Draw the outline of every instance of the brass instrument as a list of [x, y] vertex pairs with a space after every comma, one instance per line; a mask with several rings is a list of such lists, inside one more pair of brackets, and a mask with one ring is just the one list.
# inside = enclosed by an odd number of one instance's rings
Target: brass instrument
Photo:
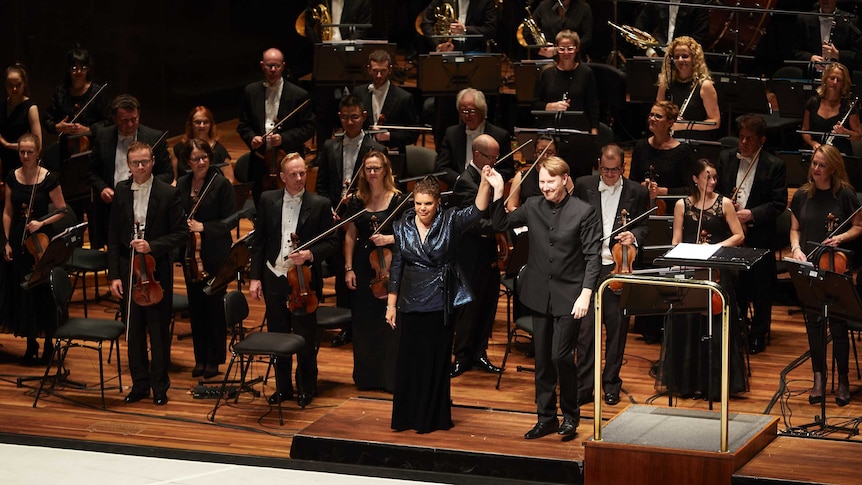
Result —
[[659, 42], [650, 34], [634, 27], [627, 25], [618, 25], [610, 21], [607, 24], [619, 31], [628, 42], [642, 49], [646, 49], [659, 46]]
[[[436, 36], [442, 36], [447, 37], [451, 35], [451, 24], [457, 22], [458, 18], [455, 6], [447, 1], [443, 1], [439, 6], [435, 7], [435, 18], [433, 31]], [[446, 42], [449, 40], [448, 38], [442, 41]]]
[[527, 17], [519, 25], [516, 31], [516, 38], [518, 42], [522, 47], [526, 47], [529, 45], [524, 36], [525, 27], [529, 31], [533, 41], [533, 45], [546, 46], [548, 43], [543, 33], [533, 18], [529, 7], [524, 7], [527, 13]]
[[332, 24], [332, 20], [330, 10], [324, 2], [303, 11], [297, 18], [295, 22], [295, 30], [300, 36], [307, 37], [306, 26], [306, 15], [310, 12], [312, 19], [313, 28], [319, 38], [323, 41], [330, 41], [332, 38], [332, 28], [324, 25]]

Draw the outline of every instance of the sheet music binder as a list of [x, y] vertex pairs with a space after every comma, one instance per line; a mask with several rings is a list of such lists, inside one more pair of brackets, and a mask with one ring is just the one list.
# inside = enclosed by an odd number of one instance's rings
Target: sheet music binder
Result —
[[655, 260], [655, 265], [674, 266], [686, 266], [734, 270], [748, 270], [758, 261], [767, 254], [771, 254], [770, 249], [763, 249], [743, 247], [720, 247], [716, 249], [712, 255], [704, 259], [696, 258], [683, 258], [667, 256], [679, 247], [683, 249], [687, 246], [701, 246], [688, 243], [681, 243], [669, 251], [663, 256]]

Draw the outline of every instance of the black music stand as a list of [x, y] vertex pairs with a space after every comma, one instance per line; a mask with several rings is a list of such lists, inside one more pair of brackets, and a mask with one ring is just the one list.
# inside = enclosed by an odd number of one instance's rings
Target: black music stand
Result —
[[234, 242], [227, 256], [215, 275], [208, 280], [203, 292], [209, 296], [213, 294], [226, 289], [231, 282], [236, 281], [237, 285], [237, 291], [241, 291], [243, 282], [243, 272], [251, 256], [252, 244], [255, 230], [252, 230], [239, 240]]
[[[713, 80], [718, 96], [719, 104], [725, 106], [725, 110], [729, 117], [733, 113], [752, 113], [769, 114], [770, 110], [766, 90], [766, 83], [763, 79], [734, 75], [720, 75]], [[731, 133], [733, 123], [727, 123], [728, 129], [727, 134]]]
[[60, 160], [59, 181], [66, 202], [88, 199], [91, 193], [91, 187], [88, 181], [88, 174], [91, 151], [86, 151], [71, 155], [68, 160]]
[[378, 49], [386, 50], [394, 59], [395, 53], [395, 44], [391, 44], [384, 41], [359, 41], [351, 42], [314, 44], [314, 55], [313, 78], [317, 85], [339, 86], [348, 85], [353, 87], [368, 81], [367, 67], [369, 53]]
[[636, 56], [626, 62], [626, 88], [631, 102], [646, 103], [654, 103], [656, 99], [658, 87], [658, 77], [662, 67], [663, 58], [657, 58], [640, 56]]
[[522, 106], [531, 106], [536, 83], [541, 73], [545, 68], [554, 64], [553, 59], [541, 59], [539, 60], [526, 60], [514, 63], [515, 94], [517, 103]]
[[498, 94], [501, 81], [501, 56], [497, 54], [478, 54], [446, 53], [423, 55], [419, 56], [417, 87], [427, 96], [455, 94], [462, 89], [472, 87], [486, 94]]
[[[788, 261], [791, 280], [799, 298], [801, 307], [807, 312], [818, 314], [822, 317], [821, 328], [821, 337], [823, 344], [822, 364], [825, 372], [827, 364], [826, 356], [827, 336], [827, 328], [829, 324], [829, 319], [834, 317], [857, 321], [862, 313], [862, 303], [853, 283], [852, 276], [816, 268], [812, 264], [793, 261]], [[815, 417], [815, 421], [795, 428], [808, 431], [811, 427], [822, 431], [831, 431], [846, 432], [852, 435], [858, 434], [858, 430], [854, 428], [847, 428], [827, 424], [826, 411], [826, 397], [824, 388], [824, 394], [821, 400], [821, 416]]]
[[75, 247], [80, 246], [83, 239], [83, 234], [88, 222], [84, 222], [68, 228], [61, 233], [53, 237], [44, 252], [42, 256], [36, 263], [32, 272], [25, 276], [25, 281], [20, 285], [23, 289], [28, 290], [46, 282], [52, 269], [65, 264], [69, 259]]

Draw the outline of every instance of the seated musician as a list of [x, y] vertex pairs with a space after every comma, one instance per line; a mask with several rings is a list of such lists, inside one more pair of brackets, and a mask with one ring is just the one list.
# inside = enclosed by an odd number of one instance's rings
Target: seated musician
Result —
[[837, 9], [837, 0], [818, 0], [818, 7], [814, 12], [831, 15], [798, 15], [794, 32], [793, 54], [795, 59], [820, 64], [820, 69], [827, 63], [834, 61], [840, 62], [851, 70], [857, 70], [862, 69], [862, 32], [859, 28], [859, 20], [856, 15]]
[[190, 166], [188, 160], [183, 159], [184, 150], [190, 140], [196, 139], [205, 141], [210, 145], [212, 152], [211, 164], [217, 168], [221, 167], [230, 162], [231, 157], [228, 151], [219, 141], [219, 133], [212, 112], [205, 106], [195, 106], [190, 112], [186, 120], [184, 133], [179, 142], [174, 145], [171, 154], [171, 161], [175, 176], [177, 180], [185, 174]]
[[[855, 107], [851, 100], [851, 77], [848, 68], [840, 63], [832, 63], [824, 69], [820, 85], [814, 95], [807, 101], [802, 123], [802, 130], [823, 133], [824, 136], [813, 136], [809, 134], [802, 134], [803, 142], [815, 150], [822, 143], [834, 145], [843, 155], [853, 155], [853, 149], [851, 141], [859, 141], [862, 137], [862, 125], [860, 121], [858, 102]], [[829, 134], [848, 135], [840, 137], [830, 137]]]
[[[436, 51], [485, 51], [485, 42], [493, 39], [497, 32], [498, 14], [495, 0], [432, 0], [422, 14], [421, 29], [428, 42], [430, 49]], [[435, 35], [435, 25], [443, 19], [437, 17], [438, 12], [442, 12], [445, 4], [452, 6], [454, 16], [445, 32], [440, 35]], [[446, 37], [446, 34], [457, 35], [480, 35], [484, 38], [478, 40], [469, 39], [465, 41]]]
[[[656, 101], [670, 100], [679, 107], [678, 121], [673, 127], [674, 136], [679, 139], [717, 140], [720, 135], [721, 115], [718, 104], [717, 92], [705, 60], [705, 56], [701, 45], [691, 37], [684, 36], [675, 38], [668, 47], [659, 77]], [[714, 124], [694, 124], [686, 122], [708, 122]]]

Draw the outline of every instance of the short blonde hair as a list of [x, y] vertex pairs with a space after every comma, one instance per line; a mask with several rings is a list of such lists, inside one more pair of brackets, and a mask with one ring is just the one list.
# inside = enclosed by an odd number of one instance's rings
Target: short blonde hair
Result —
[[569, 175], [569, 166], [567, 162], [558, 156], [550, 156], [539, 162], [538, 167], [539, 169], [543, 168], [552, 176], [558, 176]]

